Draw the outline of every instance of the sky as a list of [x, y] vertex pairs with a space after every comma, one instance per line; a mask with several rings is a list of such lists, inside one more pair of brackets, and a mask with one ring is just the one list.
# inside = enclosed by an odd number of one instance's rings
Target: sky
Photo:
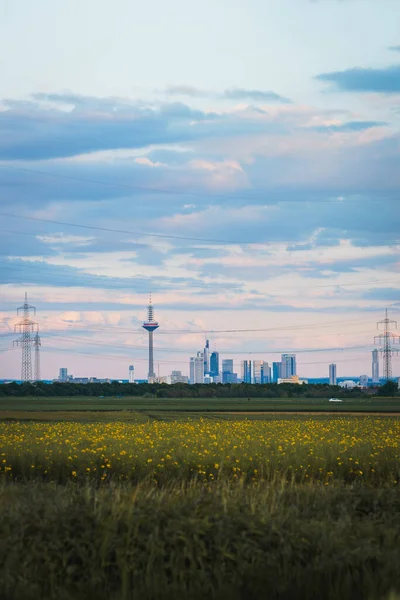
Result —
[[[371, 375], [371, 351], [386, 307], [392, 319], [400, 318], [400, 3], [396, 0], [177, 0], [144, 2], [133, 0], [41, 0], [0, 1], [0, 378], [20, 378], [21, 350], [13, 347], [18, 310], [27, 291], [41, 334], [41, 377], [52, 380], [64, 366], [75, 376], [128, 378], [128, 365], [134, 364], [137, 379], [147, 377], [147, 334], [142, 328], [150, 292], [160, 327], [155, 334], [155, 365], [160, 376], [177, 369], [188, 375], [189, 357], [202, 349], [206, 338], [222, 358], [233, 358], [237, 370], [242, 359], [278, 360], [281, 352], [296, 352], [300, 377], [325, 377], [331, 362], [337, 363], [338, 376]], [[393, 370], [400, 377], [400, 358], [396, 358]]]

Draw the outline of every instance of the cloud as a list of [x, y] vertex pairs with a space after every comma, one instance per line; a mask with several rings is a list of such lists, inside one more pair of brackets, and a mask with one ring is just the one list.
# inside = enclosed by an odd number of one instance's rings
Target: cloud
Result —
[[[74, 110], [67, 111], [51, 109], [38, 103], [23, 109], [11, 103], [8, 109], [0, 111], [0, 160], [35, 160], [75, 156], [101, 150], [108, 150], [130, 148], [141, 148], [153, 144], [175, 143], [192, 139], [202, 134], [201, 130], [190, 127], [190, 123], [213, 119], [213, 114], [207, 114], [180, 103], [164, 103], [155, 108], [132, 105], [121, 109], [118, 104], [116, 109], [106, 100], [100, 102], [100, 107], [89, 99], [81, 100], [81, 104], [77, 103]], [[67, 102], [72, 98], [57, 96]]]
[[170, 85], [166, 87], [165, 92], [170, 95], [180, 95], [192, 97], [200, 97], [208, 95], [206, 91], [200, 89], [193, 86], [183, 84], [177, 85]]
[[391, 51], [400, 52], [400, 45], [395, 45], [397, 46], [390, 46], [388, 49]]
[[388, 125], [388, 122], [374, 121], [352, 121], [339, 124], [319, 125], [320, 126], [309, 127], [308, 129], [319, 132], [351, 132], [355, 132], [362, 131], [373, 128], [378, 127], [383, 127]]
[[341, 71], [320, 74], [315, 77], [320, 81], [331, 83], [340, 91], [364, 92], [378, 92], [388, 94], [400, 93], [400, 65], [396, 65], [384, 68], [365, 68], [357, 67]]
[[266, 91], [250, 89], [236, 88], [232, 88], [224, 90], [223, 97], [227, 99], [238, 100], [250, 100], [258, 102], [273, 103], [277, 103], [290, 104], [291, 100], [280, 95], [272, 91]]

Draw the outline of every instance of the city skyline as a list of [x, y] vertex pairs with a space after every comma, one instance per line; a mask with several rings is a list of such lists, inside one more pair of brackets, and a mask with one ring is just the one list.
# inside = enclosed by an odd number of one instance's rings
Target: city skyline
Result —
[[[148, 376], [148, 333], [141, 329], [150, 290], [154, 295], [160, 329], [155, 334], [154, 374], [188, 370], [188, 357], [203, 348], [207, 338], [218, 353], [233, 352], [237, 374], [242, 360], [263, 360], [278, 363], [282, 353], [297, 354], [297, 371], [309, 377], [324, 376], [330, 363], [349, 375], [371, 372], [372, 335], [385, 309], [400, 322], [399, 200], [400, 182], [400, 87], [400, 3], [396, 0], [364, 2], [329, 0], [251, 0], [245, 11], [236, 0], [191, 6], [182, 0], [156, 1], [138, 11], [130, 0], [71, 2], [58, 8], [49, 0], [9, 2], [0, 23], [0, 52], [5, 56], [0, 83], [0, 378], [18, 378], [21, 368], [18, 351], [11, 349], [16, 313], [26, 291], [39, 313], [40, 330], [34, 350], [40, 357], [41, 378], [52, 379], [66, 361], [71, 372], [122, 379], [126, 364], [135, 364], [135, 377], [142, 380]], [[353, 36], [339, 35], [347, 23], [358, 24]], [[147, 32], [152, 30], [156, 43], [148, 44]], [[96, 14], [96, 27], [86, 27]]]
[[[288, 379], [298, 375], [296, 353], [281, 353], [280, 361], [272, 360], [277, 352], [251, 350], [248, 354], [252, 355], [263, 354], [264, 358], [224, 358], [222, 354], [242, 354], [228, 350], [217, 352], [206, 336], [203, 350], [197, 351], [195, 356], [190, 358], [188, 376], [182, 367], [178, 370], [173, 368], [172, 372], [183, 372], [184, 376], [199, 383], [203, 382], [206, 375], [209, 379], [215, 377], [223, 383], [233, 383], [237, 380], [252, 383], [275, 382], [279, 379]], [[153, 355], [154, 349], [153, 333], [159, 326], [154, 317], [154, 308], [150, 295], [150, 301], [147, 307], [147, 320], [140, 326], [149, 333], [147, 348], [147, 377], [139, 376], [138, 380], [152, 380], [160, 377], [160, 363], [167, 372], [165, 365], [176, 364], [182, 365], [184, 361], [180, 359], [155, 360]], [[372, 353], [372, 365], [370, 377], [373, 383], [379, 381], [381, 349], [373, 348]], [[15, 328], [21, 327], [20, 323], [27, 319], [29, 332], [33, 325], [39, 330], [39, 323], [34, 323], [25, 315], [27, 308], [35, 308], [28, 304], [27, 294], [25, 291], [25, 304], [18, 308], [17, 313], [25, 307], [24, 320], [19, 319], [18, 313]], [[39, 361], [39, 348], [36, 340], [37, 336], [32, 330], [29, 341], [21, 351], [25, 357], [28, 347], [35, 350], [35, 362]], [[329, 381], [336, 380], [337, 364], [329, 364]], [[308, 352], [324, 353], [326, 349], [331, 352], [336, 351], [343, 352], [343, 348], [312, 349]], [[159, 351], [170, 355], [176, 353], [176, 349], [166, 349], [162, 346]], [[135, 368], [133, 364], [129, 368], [129, 380], [135, 379]], [[124, 379], [120, 376], [108, 376], [102, 373], [102, 378], [113, 379]], [[146, 359], [139, 358], [139, 373], [143, 371], [143, 367], [140, 363]], [[393, 357], [399, 356], [394, 345]], [[0, 379], [18, 379], [20, 378], [7, 376]], [[180, 349], [180, 353], [190, 353], [190, 350]], [[344, 373], [338, 377], [344, 378], [351, 375]], [[394, 336], [394, 342], [398, 342], [399, 336]], [[174, 331], [166, 331], [168, 335], [173, 335]], [[395, 378], [397, 365], [395, 361], [394, 369]], [[163, 372], [162, 377], [170, 377]], [[396, 327], [396, 321], [390, 321]], [[243, 333], [239, 329], [234, 333]], [[268, 355], [270, 362], [264, 359]], [[21, 365], [24, 370], [24, 358]], [[308, 363], [299, 363], [306, 367]], [[99, 377], [92, 373], [90, 377]], [[324, 374], [316, 378], [325, 378]], [[157, 364], [157, 375], [154, 369]], [[116, 356], [109, 358], [121, 359]], [[229, 374], [224, 379], [224, 373]], [[39, 379], [32, 376], [32, 380]], [[204, 336], [204, 331], [199, 333]], [[46, 379], [54, 379], [53, 376]], [[355, 350], [360, 351], [356, 346]]]

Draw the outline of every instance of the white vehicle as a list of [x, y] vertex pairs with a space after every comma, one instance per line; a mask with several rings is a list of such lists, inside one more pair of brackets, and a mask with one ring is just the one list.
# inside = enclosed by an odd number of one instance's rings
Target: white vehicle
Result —
[[331, 398], [330, 397], [329, 402], [342, 402], [342, 399], [335, 398]]

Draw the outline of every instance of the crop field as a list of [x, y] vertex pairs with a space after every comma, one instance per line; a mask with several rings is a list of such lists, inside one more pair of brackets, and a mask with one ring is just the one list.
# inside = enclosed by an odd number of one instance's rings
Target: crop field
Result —
[[88, 396], [56, 397], [17, 397], [9, 396], [0, 398], [0, 420], [4, 411], [30, 411], [34, 412], [49, 411], [137, 411], [144, 412], [149, 411], [166, 412], [170, 411], [191, 413], [196, 412], [328, 412], [340, 413], [345, 412], [386, 413], [400, 413], [400, 397], [391, 398], [370, 396], [363, 398], [345, 398], [339, 403], [331, 403], [328, 398], [292, 398], [288, 397], [273, 398], [161, 398], [141, 396], [109, 397]]
[[5, 600], [72, 600], [95, 597], [99, 600], [162, 599], [290, 599], [394, 600], [400, 592], [400, 418], [388, 416], [274, 416], [252, 419], [221, 416], [170, 419], [148, 418], [140, 413], [127, 413], [131, 419], [55, 421], [0, 421], [0, 597]]

